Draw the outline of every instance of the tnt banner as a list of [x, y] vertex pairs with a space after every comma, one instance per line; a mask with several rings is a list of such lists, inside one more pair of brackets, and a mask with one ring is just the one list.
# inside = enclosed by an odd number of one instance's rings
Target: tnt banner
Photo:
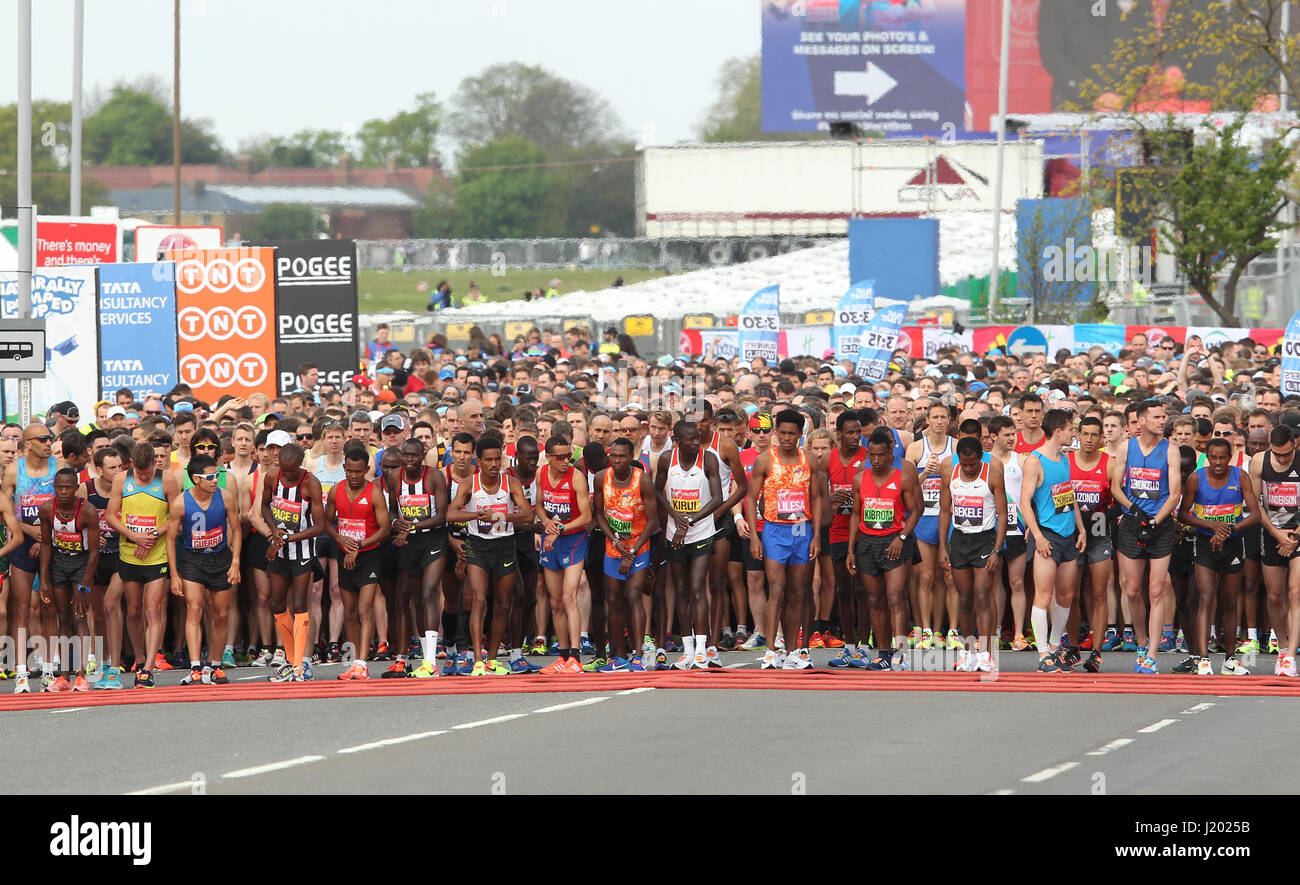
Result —
[[1300, 395], [1300, 313], [1295, 313], [1287, 324], [1282, 342], [1282, 368], [1281, 389], [1284, 397]]
[[842, 298], [836, 310], [832, 337], [836, 360], [857, 360], [860, 336], [871, 320], [875, 305], [874, 280], [866, 280], [852, 285]]
[[771, 366], [777, 365], [780, 327], [780, 304], [779, 285], [773, 285], [759, 290], [745, 305], [738, 322], [740, 355], [741, 363], [747, 366], [755, 359], [761, 359]]
[[102, 399], [112, 400], [114, 391], [123, 387], [131, 389], [138, 400], [149, 394], [164, 394], [177, 384], [177, 320], [174, 268], [172, 262], [106, 264], [99, 269], [100, 387]]
[[[96, 268], [89, 265], [38, 269], [32, 277], [32, 317], [46, 320], [46, 378], [31, 381], [33, 407], [39, 410], [64, 400], [71, 401], [87, 412], [98, 398], [99, 350], [96, 334]], [[18, 315], [18, 274], [0, 272], [0, 311], [5, 319], [16, 319]], [[16, 420], [19, 405], [17, 380], [8, 380], [4, 383], [6, 411], [10, 420]]]
[[275, 294], [274, 273], [274, 248], [233, 248], [168, 253], [175, 259], [179, 379], [193, 388], [196, 397], [213, 403], [225, 394], [243, 397], [255, 392], [274, 395], [275, 348], [274, 319]]
[[888, 365], [899, 340], [907, 311], [906, 305], [894, 305], [877, 310], [866, 330], [861, 335], [856, 364], [856, 374], [872, 383], [882, 380], [888, 372]]
[[276, 243], [276, 359], [279, 368], [277, 385], [282, 393], [296, 388], [296, 370], [299, 365], [310, 362], [318, 366], [320, 382], [341, 386], [355, 371], [359, 349], [357, 311], [357, 274], [355, 242], [350, 240], [308, 240]]

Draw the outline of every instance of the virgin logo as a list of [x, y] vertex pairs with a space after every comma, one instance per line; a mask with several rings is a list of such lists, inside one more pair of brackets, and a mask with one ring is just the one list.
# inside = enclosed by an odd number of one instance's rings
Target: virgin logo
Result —
[[269, 374], [269, 367], [264, 357], [256, 353], [247, 353], [237, 356], [221, 353], [206, 357], [196, 354], [190, 354], [182, 357], [178, 363], [181, 380], [193, 387], [211, 386], [224, 389], [238, 384], [244, 387], [255, 388], [265, 382]]
[[224, 306], [218, 306], [206, 311], [197, 307], [192, 306], [182, 309], [177, 316], [178, 336], [185, 341], [197, 341], [209, 339], [224, 341], [235, 335], [245, 339], [254, 340], [260, 338], [267, 330], [267, 318], [264, 312], [257, 307], [245, 306], [237, 310]]
[[195, 259], [182, 260], [176, 264], [176, 285], [178, 290], [187, 294], [194, 294], [205, 291], [217, 294], [226, 294], [233, 289], [246, 294], [258, 293], [266, 284], [266, 271], [260, 261], [251, 257], [246, 257], [234, 262], [223, 258], [215, 258], [203, 263]]
[[911, 335], [906, 332], [902, 332], [898, 337], [895, 348], [904, 352], [904, 355], [910, 358], [912, 349], [912, 340]]

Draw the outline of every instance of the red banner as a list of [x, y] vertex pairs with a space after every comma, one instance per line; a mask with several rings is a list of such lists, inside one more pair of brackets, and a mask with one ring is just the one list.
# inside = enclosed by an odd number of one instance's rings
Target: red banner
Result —
[[115, 263], [119, 260], [119, 235], [117, 222], [81, 221], [47, 221], [38, 218], [36, 234], [36, 267], [51, 267], [75, 265], [93, 265]]

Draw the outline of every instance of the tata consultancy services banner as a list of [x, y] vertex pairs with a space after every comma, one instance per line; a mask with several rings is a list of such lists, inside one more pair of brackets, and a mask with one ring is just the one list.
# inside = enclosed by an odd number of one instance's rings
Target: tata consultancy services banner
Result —
[[966, 0], [761, 0], [762, 36], [762, 127], [765, 132], [813, 131], [835, 122], [855, 122], [865, 129], [895, 133], [943, 131], [946, 123], [965, 130], [966, 48]]
[[303, 363], [314, 363], [320, 371], [320, 382], [340, 386], [357, 371], [359, 349], [357, 311], [357, 275], [355, 242], [350, 240], [307, 240], [276, 243], [276, 352], [279, 392], [288, 392], [296, 387], [296, 369]]
[[779, 285], [772, 285], [759, 290], [746, 304], [738, 319], [740, 356], [741, 363], [748, 367], [755, 358], [764, 360], [768, 365], [775, 366], [778, 361], [778, 350], [780, 327], [780, 306]]
[[116, 389], [129, 388], [139, 400], [150, 394], [165, 394], [177, 384], [176, 301], [172, 262], [104, 264], [99, 270], [100, 385], [101, 399], [112, 400]]
[[[66, 400], [72, 401], [88, 414], [98, 395], [99, 354], [96, 327], [96, 268], [92, 266], [71, 266], [59, 268], [41, 268], [32, 277], [32, 317], [46, 320], [47, 364], [46, 378], [32, 380], [33, 410], [42, 412], [55, 403]], [[0, 311], [5, 319], [16, 319], [18, 315], [18, 274], [0, 272]], [[6, 380], [4, 384], [6, 411], [11, 417], [18, 412], [18, 385], [16, 380]]]

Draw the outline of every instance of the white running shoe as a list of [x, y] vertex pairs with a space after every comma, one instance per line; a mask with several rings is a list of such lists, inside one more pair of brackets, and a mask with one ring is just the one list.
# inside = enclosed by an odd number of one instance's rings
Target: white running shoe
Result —
[[813, 668], [813, 663], [808, 649], [797, 649], [785, 658], [782, 669], [789, 670], [801, 670]]
[[28, 678], [28, 673], [20, 671], [19, 675], [16, 678], [14, 690], [13, 694], [31, 693]]
[[990, 652], [986, 651], [982, 651], [977, 654], [975, 663], [974, 670], [980, 672], [993, 672], [996, 668], [996, 664]]
[[972, 672], [974, 669], [974, 656], [963, 649], [958, 652], [954, 666], [954, 671], [961, 672]]
[[708, 655], [707, 650], [697, 651], [694, 656], [690, 666], [695, 669], [704, 670], [709, 669]]
[[282, 683], [294, 681], [295, 675], [294, 669], [286, 663], [278, 667], [275, 672], [270, 675], [269, 681], [275, 683]]
[[776, 635], [775, 644], [775, 648], [779, 651], [783, 652], [786, 651], [786, 643], [782, 632], [778, 631]]
[[1203, 658], [1198, 658], [1197, 662], [1196, 675], [1204, 676], [1207, 675], [1214, 675], [1212, 664], [1209, 658]]
[[1225, 661], [1221, 670], [1221, 675], [1233, 675], [1242, 676], [1249, 675], [1249, 670], [1232, 657], [1228, 657]]
[[1295, 658], [1284, 654], [1278, 656], [1277, 675], [1289, 677], [1297, 677], [1297, 670]]
[[744, 650], [751, 651], [760, 646], [766, 646], [765, 640], [760, 634], [756, 633], [749, 636], [739, 647], [740, 650]]
[[287, 664], [287, 660], [286, 655], [283, 649], [276, 649], [274, 655], [271, 659], [270, 664], [271, 667], [278, 668]]
[[272, 653], [268, 650], [264, 649], [254, 660], [250, 662], [249, 666], [265, 668], [269, 666], [272, 660]]
[[760, 669], [777, 669], [781, 666], [777, 652], [773, 649], [768, 648], [763, 657]]
[[720, 657], [718, 650], [715, 646], [709, 646], [707, 650], [706, 659], [707, 668], [715, 669], [722, 668]]
[[90, 653], [86, 654], [85, 671], [87, 675], [97, 672], [98, 667], [98, 663], [94, 655]]
[[687, 670], [691, 668], [694, 660], [683, 654], [671, 665], [673, 669], [680, 670]]

